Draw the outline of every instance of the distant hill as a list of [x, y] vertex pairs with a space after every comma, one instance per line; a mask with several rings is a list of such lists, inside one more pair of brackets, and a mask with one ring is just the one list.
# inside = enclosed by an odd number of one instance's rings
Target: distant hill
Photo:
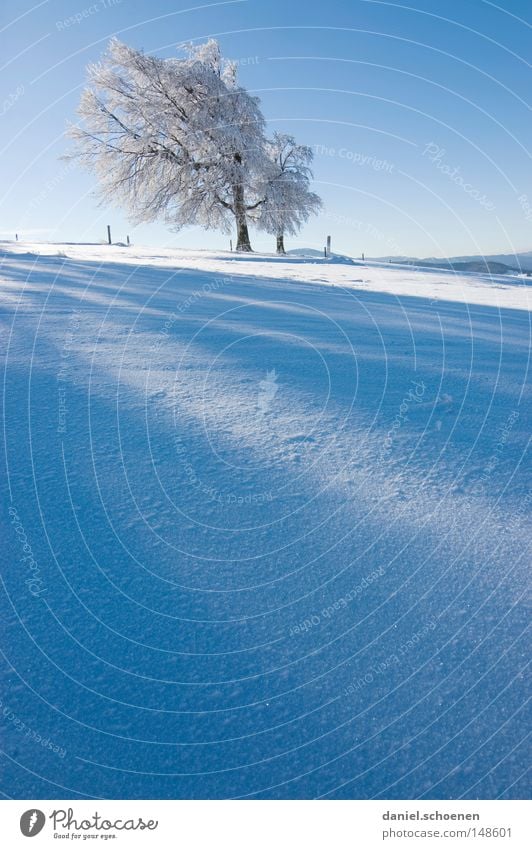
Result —
[[453, 262], [451, 265], [452, 269], [456, 271], [462, 271], [495, 274], [504, 274], [519, 271], [519, 269], [511, 267], [502, 262], [495, 261], [469, 260], [471, 261]]
[[498, 262], [506, 265], [512, 268], [516, 268], [520, 270], [528, 270], [532, 271], [532, 251], [511, 254], [501, 254], [486, 256], [462, 256], [450, 258], [452, 262], [468, 262], [480, 260], [490, 262]]
[[453, 257], [446, 259], [432, 257], [423, 259], [408, 257], [391, 256], [382, 258], [378, 260], [421, 267], [449, 269], [454, 271], [499, 274], [532, 272], [532, 251], [515, 254], [506, 254], [485, 256], [479, 255]]
[[[368, 261], [390, 263], [415, 267], [441, 269], [465, 273], [478, 273], [495, 275], [532, 273], [532, 251], [515, 254], [506, 254], [485, 256], [477, 255], [442, 258], [431, 257], [422, 259], [414, 257], [403, 256], [367, 257]], [[287, 256], [306, 258], [323, 258], [323, 251], [310, 248], [300, 248], [287, 251]], [[338, 262], [358, 264], [364, 263], [360, 259], [332, 253], [329, 262]]]
[[524, 269], [510, 266], [504, 263], [490, 260], [484, 260], [480, 258], [466, 261], [426, 260], [402, 260], [398, 264], [408, 265], [418, 267], [450, 270], [455, 272], [494, 274], [500, 275], [521, 273]]

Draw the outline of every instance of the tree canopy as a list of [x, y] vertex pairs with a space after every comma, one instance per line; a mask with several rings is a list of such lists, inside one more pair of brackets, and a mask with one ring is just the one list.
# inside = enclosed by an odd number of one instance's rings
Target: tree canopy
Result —
[[88, 67], [89, 82], [79, 105], [80, 122], [69, 129], [75, 141], [74, 156], [97, 175], [101, 200], [123, 206], [133, 221], [139, 223], [161, 219], [174, 230], [190, 224], [227, 231], [236, 221], [238, 250], [251, 250], [248, 229], [250, 215], [260, 228], [276, 235], [295, 232], [319, 205], [319, 199], [308, 190], [311, 153], [288, 136], [277, 135], [268, 143], [259, 100], [237, 84], [236, 64], [223, 59], [217, 41], [187, 47], [185, 58], [160, 59], [112, 39], [101, 61]]

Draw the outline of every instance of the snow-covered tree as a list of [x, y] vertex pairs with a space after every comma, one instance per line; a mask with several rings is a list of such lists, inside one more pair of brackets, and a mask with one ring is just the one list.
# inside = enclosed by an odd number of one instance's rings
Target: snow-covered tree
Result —
[[218, 44], [212, 40], [187, 50], [186, 59], [162, 59], [147, 55], [113, 38], [101, 62], [89, 67], [89, 86], [82, 95], [79, 110], [81, 122], [69, 131], [77, 143], [73, 154], [97, 175], [102, 199], [125, 207], [133, 221], [141, 223], [161, 218], [173, 229], [194, 225], [228, 231], [233, 220], [237, 223], [237, 250], [251, 250], [248, 229], [248, 217], [264, 200], [257, 187], [263, 184], [268, 162], [264, 134], [264, 121], [258, 100], [236, 84], [236, 65], [222, 59]]
[[270, 161], [270, 173], [264, 187], [264, 200], [258, 209], [257, 224], [259, 228], [276, 236], [277, 253], [285, 254], [284, 239], [285, 234], [295, 235], [312, 214], [316, 214], [320, 210], [322, 203], [318, 195], [310, 191], [310, 181], [312, 177], [311, 164], [313, 157], [311, 148], [297, 144], [293, 137], [285, 134], [275, 133], [272, 140], [267, 143], [267, 150]]

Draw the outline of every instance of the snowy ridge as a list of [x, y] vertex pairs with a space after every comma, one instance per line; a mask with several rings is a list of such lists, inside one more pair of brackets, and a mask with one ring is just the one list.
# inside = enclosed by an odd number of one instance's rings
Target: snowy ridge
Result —
[[334, 286], [425, 298], [516, 309], [530, 310], [530, 289], [525, 278], [519, 275], [461, 274], [441, 269], [414, 269], [382, 262], [362, 262], [338, 255], [326, 259], [317, 252], [313, 257], [290, 254], [283, 258], [273, 254], [240, 254], [228, 252], [196, 251], [162, 248], [156, 249], [123, 246], [32, 243], [4, 243], [6, 254], [14, 253], [29, 260], [37, 256], [61, 256], [66, 259], [103, 263], [119, 263], [133, 266], [147, 264], [156, 267], [196, 270], [211, 273]]

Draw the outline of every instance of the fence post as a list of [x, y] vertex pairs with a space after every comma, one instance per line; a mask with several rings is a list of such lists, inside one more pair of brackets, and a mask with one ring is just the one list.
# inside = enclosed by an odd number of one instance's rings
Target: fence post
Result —
[[112, 244], [111, 235], [111, 229], [110, 225], [107, 225], [108, 244], [110, 245]]

